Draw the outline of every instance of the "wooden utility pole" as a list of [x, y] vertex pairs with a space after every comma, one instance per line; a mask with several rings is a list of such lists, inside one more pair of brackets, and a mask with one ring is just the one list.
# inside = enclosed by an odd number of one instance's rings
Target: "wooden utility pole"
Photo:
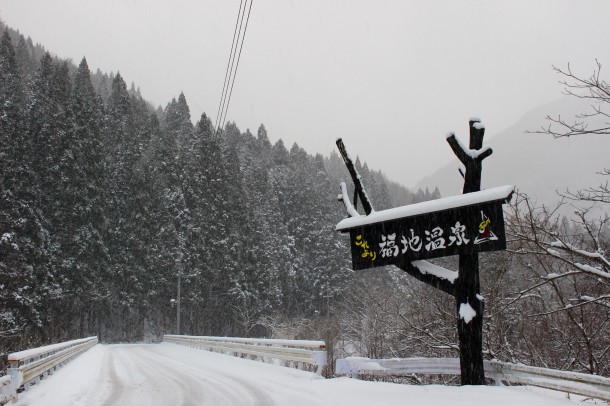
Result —
[[[454, 284], [455, 288], [454, 295], [455, 299], [460, 352], [461, 380], [461, 385], [485, 385], [485, 380], [482, 349], [482, 335], [484, 304], [480, 291], [479, 268], [479, 258], [474, 245], [469, 245], [465, 252], [459, 254], [459, 275]], [[447, 141], [455, 154], [465, 167], [463, 194], [480, 191], [481, 183], [482, 160], [493, 154], [491, 149], [482, 149], [485, 128], [478, 119], [471, 119], [469, 123], [470, 131], [470, 142], [468, 150], [460, 144], [453, 134], [448, 137]], [[471, 318], [464, 316], [470, 308], [476, 312], [475, 316]]]

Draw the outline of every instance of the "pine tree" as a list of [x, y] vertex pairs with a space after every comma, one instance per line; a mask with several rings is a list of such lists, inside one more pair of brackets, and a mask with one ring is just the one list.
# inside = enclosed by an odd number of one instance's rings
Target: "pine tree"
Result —
[[44, 321], [43, 309], [40, 305], [41, 277], [47, 269], [44, 265], [49, 262], [49, 234], [44, 221], [35, 203], [36, 184], [30, 156], [30, 141], [25, 127], [26, 103], [22, 73], [19, 69], [15, 53], [8, 31], [5, 31], [0, 41], [0, 286], [0, 301], [3, 310], [0, 315], [1, 347], [8, 349], [18, 349], [18, 337], [28, 337], [27, 332], [33, 336], [39, 333]]
[[32, 75], [35, 71], [37, 67], [37, 63], [35, 61], [30, 47], [31, 41], [29, 42], [25, 39], [23, 35], [20, 35], [15, 50], [17, 63], [22, 74], [25, 77]]
[[62, 256], [67, 267], [64, 271], [67, 277], [65, 289], [71, 294], [63, 298], [62, 310], [69, 309], [75, 320], [64, 318], [72, 326], [77, 326], [73, 331], [74, 336], [80, 337], [97, 332], [94, 319], [96, 306], [107, 294], [107, 288], [103, 281], [109, 261], [107, 249], [103, 239], [105, 223], [104, 206], [106, 191], [103, 162], [101, 105], [91, 83], [90, 71], [84, 57], [77, 70], [74, 85], [69, 98], [68, 126], [59, 165], [62, 183], [62, 192], [57, 203], [62, 229], [61, 238]]

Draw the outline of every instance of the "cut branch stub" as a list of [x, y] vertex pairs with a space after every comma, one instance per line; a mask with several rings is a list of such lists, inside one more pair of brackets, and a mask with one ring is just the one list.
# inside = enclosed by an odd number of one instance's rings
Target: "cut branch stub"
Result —
[[478, 119], [472, 119], [469, 121], [470, 135], [470, 148], [466, 148], [456, 137], [454, 133], [450, 133], [447, 137], [447, 141], [457, 157], [465, 166], [464, 183], [463, 193], [467, 193], [479, 191], [481, 186], [481, 170], [482, 160], [490, 156], [493, 152], [491, 148], [482, 148], [482, 146], [485, 128]]
[[[372, 204], [369, 199], [363, 184], [361, 178], [356, 169], [352, 160], [347, 152], [344, 144], [340, 137], [336, 142], [338, 148], [355, 185], [355, 195], [357, 194], [361, 201], [366, 215], [369, 215], [373, 210]], [[355, 197], [354, 196], [354, 208], [357, 204]]]
[[470, 143], [469, 148], [472, 150], [480, 150], [482, 147], [485, 127], [481, 123], [479, 119], [472, 119], [469, 121], [470, 135]]

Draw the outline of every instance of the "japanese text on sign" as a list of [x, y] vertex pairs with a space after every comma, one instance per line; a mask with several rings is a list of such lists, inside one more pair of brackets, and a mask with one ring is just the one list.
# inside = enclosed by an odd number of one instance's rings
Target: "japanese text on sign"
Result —
[[478, 251], [487, 251], [501, 249], [505, 246], [501, 205], [496, 207], [486, 208], [478, 207], [474, 210], [462, 212], [458, 211], [437, 213], [433, 216], [422, 215], [416, 217], [362, 227], [356, 230], [352, 230], [353, 254], [353, 260], [356, 269], [360, 269], [428, 258], [434, 258], [458, 254], [461, 250], [469, 247]]

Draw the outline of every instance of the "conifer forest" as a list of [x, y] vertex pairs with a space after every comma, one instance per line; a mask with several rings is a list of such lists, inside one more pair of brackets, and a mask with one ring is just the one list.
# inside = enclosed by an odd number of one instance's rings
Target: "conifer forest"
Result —
[[[280, 141], [272, 145], [262, 124], [254, 135], [230, 123], [217, 135], [205, 113], [194, 126], [184, 94], [170, 101], [165, 108], [155, 110], [117, 74], [91, 73], [84, 58], [76, 68], [20, 38], [15, 43], [6, 31], [1, 42], [2, 134], [2, 306], [2, 330], [8, 338], [11, 330], [23, 338], [46, 341], [98, 333], [106, 341], [128, 341], [156, 337], [175, 328], [174, 304], [178, 274], [182, 285], [182, 330], [193, 334], [248, 335], [262, 316], [307, 317], [326, 310], [327, 302], [321, 295], [336, 295], [350, 276], [350, 259], [344, 239], [334, 231], [334, 224], [344, 215], [337, 199], [340, 179], [346, 177], [340, 156], [310, 156], [296, 144], [288, 148]], [[359, 163], [359, 169], [383, 206], [434, 198], [429, 192], [410, 193]], [[388, 192], [398, 188], [398, 195]]]
[[[12, 29], [3, 29], [0, 44], [0, 352], [4, 353], [63, 340], [97, 335], [102, 343], [159, 341], [164, 334], [177, 333], [176, 294], [180, 282], [181, 334], [324, 339], [331, 357], [354, 355], [373, 357], [457, 356], [457, 342], [453, 299], [391, 267], [353, 272], [348, 237], [335, 232], [335, 225], [347, 214], [338, 199], [340, 181], [351, 179], [330, 138], [328, 156], [310, 154], [296, 144], [272, 143], [263, 124], [252, 132], [230, 121], [217, 133], [209, 116], [191, 117], [186, 96], [182, 93], [162, 107], [150, 106], [135, 85], [126, 83], [119, 73], [92, 71], [84, 57], [77, 65], [58, 58]], [[609, 238], [607, 224], [582, 217], [554, 219], [544, 208], [534, 207], [520, 194], [506, 211], [509, 251], [481, 255], [481, 286], [485, 298], [484, 349], [485, 357], [610, 376], [610, 280], [604, 254]], [[441, 197], [438, 190], [410, 191], [367, 165], [362, 157], [355, 163], [377, 211]], [[442, 265], [457, 269], [449, 258]], [[348, 134], [335, 134], [345, 139], [349, 148]]]

